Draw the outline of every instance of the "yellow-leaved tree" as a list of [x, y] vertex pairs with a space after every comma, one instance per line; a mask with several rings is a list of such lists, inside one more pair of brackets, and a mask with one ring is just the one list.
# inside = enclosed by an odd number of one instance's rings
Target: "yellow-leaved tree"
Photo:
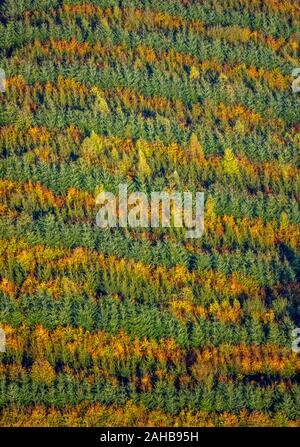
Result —
[[191, 136], [189, 146], [189, 159], [192, 160], [199, 160], [204, 159], [204, 153], [203, 148], [198, 140], [198, 139], [195, 133], [192, 133]]
[[143, 179], [143, 180], [151, 175], [151, 169], [146, 159], [146, 157], [144, 151], [142, 147], [142, 143], [139, 141], [137, 142], [138, 158], [138, 174], [141, 179]]
[[48, 385], [52, 384], [55, 380], [56, 375], [54, 369], [46, 359], [37, 359], [33, 364], [31, 371], [31, 376], [34, 382], [44, 383]]
[[238, 176], [240, 173], [238, 162], [233, 152], [230, 148], [226, 148], [225, 151], [222, 165], [225, 173], [232, 176]]
[[104, 97], [104, 95], [102, 91], [98, 88], [95, 85], [93, 88], [92, 86], [91, 92], [95, 97], [94, 110], [95, 112], [99, 112], [102, 114], [106, 114], [110, 113], [110, 111], [107, 103]]
[[200, 73], [198, 69], [194, 66], [192, 66], [190, 70], [190, 79], [195, 80], [196, 80], [200, 78]]
[[102, 159], [103, 157], [103, 145], [102, 138], [93, 131], [92, 130], [90, 137], [86, 137], [83, 141], [81, 147], [81, 155], [85, 162], [92, 163], [99, 159], [100, 159], [100, 154]]

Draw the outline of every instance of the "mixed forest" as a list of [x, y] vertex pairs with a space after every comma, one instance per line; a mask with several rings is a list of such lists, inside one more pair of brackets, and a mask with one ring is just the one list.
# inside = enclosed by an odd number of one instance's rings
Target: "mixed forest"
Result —
[[[0, 352], [0, 426], [300, 426], [300, 354], [292, 350], [292, 332], [299, 324], [299, 205], [300, 93], [292, 92], [292, 70], [300, 66], [300, 5], [298, 0], [7, 0], [0, 3], [0, 64], [6, 75], [5, 91], [0, 93], [0, 324], [6, 335], [5, 352]], [[188, 240], [181, 228], [122, 228], [100, 229], [96, 224], [96, 196], [101, 190], [117, 192], [119, 184], [128, 184], [128, 191], [205, 191], [205, 229], [202, 238]]]

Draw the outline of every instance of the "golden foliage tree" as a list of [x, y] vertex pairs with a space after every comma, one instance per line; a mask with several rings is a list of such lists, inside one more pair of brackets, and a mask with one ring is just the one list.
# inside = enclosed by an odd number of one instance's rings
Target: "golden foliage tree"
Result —
[[240, 172], [238, 162], [233, 152], [230, 148], [226, 148], [225, 151], [223, 161], [223, 168], [225, 173], [232, 176], [238, 176]]
[[34, 363], [32, 367], [31, 374], [32, 379], [36, 382], [43, 383], [50, 385], [55, 381], [56, 374], [54, 369], [47, 360], [43, 359], [37, 359]]
[[195, 133], [192, 133], [191, 136], [189, 146], [189, 155], [191, 160], [199, 160], [204, 159], [204, 152], [202, 147]]

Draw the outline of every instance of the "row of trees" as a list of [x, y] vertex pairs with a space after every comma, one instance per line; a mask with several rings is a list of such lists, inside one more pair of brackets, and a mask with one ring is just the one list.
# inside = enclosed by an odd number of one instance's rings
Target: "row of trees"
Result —
[[[218, 1], [205, 0], [200, 5], [196, 2], [172, 0], [165, 3], [158, 0], [143, 0], [143, 8], [155, 11], [162, 11], [167, 14], [172, 15], [178, 15], [188, 20], [200, 20], [212, 26], [219, 25], [223, 26], [234, 25], [242, 27], [251, 27], [252, 30], [262, 31], [266, 34], [271, 34], [275, 37], [290, 37], [296, 29], [298, 8], [296, 4], [292, 2], [281, 3], [277, 1], [268, 0], [262, 3], [253, 3], [249, 1], [240, 2], [236, 0], [229, 0], [220, 4]], [[57, 8], [60, 4], [59, 0], [22, 0], [17, 2], [14, 0], [6, 0], [2, 8], [6, 18], [13, 19], [20, 18], [24, 13], [38, 10], [40, 12], [50, 8]], [[103, 8], [120, 6], [119, 0], [94, 0], [89, 3]], [[142, 4], [137, 0], [122, 0], [122, 8], [133, 7], [139, 8]], [[78, 4], [78, 1], [66, 1], [66, 5]]]
[[4, 409], [0, 417], [0, 424], [4, 426], [52, 426], [57, 427], [64, 426], [68, 427], [72, 426], [127, 427], [131, 426], [148, 427], [160, 426], [165, 427], [208, 427], [217, 426], [222, 427], [231, 426], [272, 427], [285, 426], [296, 427], [298, 424], [281, 411], [270, 414], [264, 413], [260, 411], [250, 412], [243, 410], [238, 414], [227, 412], [220, 413], [203, 411], [193, 412], [189, 410], [181, 410], [178, 415], [173, 415], [165, 413], [160, 410], [148, 410], [142, 405], [135, 405], [130, 400], [120, 407], [112, 405], [90, 404], [83, 402], [75, 406], [65, 406], [59, 409], [40, 405], [31, 405], [24, 408], [12, 405], [8, 408]]
[[[262, 322], [252, 310], [252, 318], [246, 317], [242, 325], [238, 322], [225, 322], [216, 318], [208, 319], [200, 315], [194, 318], [192, 312], [184, 318], [175, 314], [171, 307], [150, 303], [133, 302], [126, 296], [109, 295], [97, 301], [93, 298], [88, 297], [81, 292], [77, 293], [72, 290], [66, 290], [62, 297], [54, 299], [50, 291], [41, 291], [37, 294], [20, 298], [17, 302], [1, 292], [1, 322], [15, 326], [26, 325], [33, 327], [38, 323], [50, 329], [73, 324], [74, 328], [82, 327], [90, 331], [102, 330], [116, 334], [123, 329], [130, 335], [141, 338], [151, 338], [155, 339], [173, 337], [180, 347], [187, 349], [224, 344], [238, 345], [242, 343], [262, 345], [268, 343], [279, 345], [283, 351], [290, 350], [293, 339], [292, 334], [294, 324], [290, 316], [285, 315], [278, 321], [274, 320]], [[281, 300], [276, 307], [284, 304]]]
[[43, 404], [48, 406], [61, 408], [66, 405], [76, 405], [83, 402], [109, 404], [123, 406], [129, 399], [135, 404], [141, 404], [150, 410], [158, 409], [173, 415], [184, 409], [195, 411], [203, 410], [209, 412], [216, 410], [220, 412], [228, 411], [238, 415], [241, 410], [251, 411], [274, 412], [281, 412], [290, 419], [299, 418], [299, 387], [294, 385], [290, 389], [282, 386], [278, 382], [276, 391], [274, 386], [262, 386], [251, 383], [240, 384], [236, 383], [220, 383], [214, 386], [212, 384], [198, 385], [192, 391], [185, 388], [178, 390], [174, 384], [162, 379], [158, 382], [152, 392], [141, 392], [132, 385], [110, 383], [104, 380], [98, 380], [93, 385], [86, 379], [80, 381], [70, 374], [60, 373], [54, 384], [45, 384], [45, 380], [38, 376], [36, 381], [25, 376], [22, 381], [7, 384], [4, 377], [0, 382], [0, 399], [1, 405], [9, 405], [17, 403], [21, 406], [27, 406], [33, 403], [37, 405]]
[[[201, 55], [204, 60], [215, 56], [223, 63], [229, 61], [238, 63], [242, 60], [249, 66], [262, 67], [266, 70], [280, 68], [288, 74], [291, 63], [296, 65], [297, 41], [294, 35], [287, 39], [285, 33], [277, 39], [257, 31], [253, 31], [247, 27], [230, 26], [218, 27], [209, 26], [205, 29], [201, 21], [194, 21], [197, 25], [193, 27], [193, 23], [177, 16], [150, 13], [147, 21], [147, 12], [143, 14], [140, 9], [133, 9], [131, 14], [122, 13], [112, 9], [104, 9], [99, 15], [95, 6], [76, 5], [68, 7], [64, 6], [57, 15], [56, 10], [25, 14], [25, 18], [12, 20], [1, 27], [7, 32], [1, 35], [2, 48], [15, 50], [37, 39], [44, 41], [46, 38], [70, 40], [74, 35], [81, 42], [94, 43], [98, 41], [130, 42], [131, 46], [139, 43], [159, 49], [171, 49], [197, 56]], [[76, 18], [80, 18], [85, 13], [85, 20], [79, 24]], [[296, 20], [293, 28], [289, 25], [289, 32], [292, 28], [296, 32], [298, 25]], [[176, 32], [176, 41], [171, 37]], [[183, 29], [181, 23], [185, 23]], [[126, 22], [127, 28], [123, 27]], [[132, 15], [136, 16], [134, 21]], [[153, 18], [155, 22], [151, 25]]]
[[[179, 346], [175, 340], [169, 337], [159, 338], [140, 338], [122, 331], [113, 334], [108, 332], [98, 331], [92, 333], [81, 328], [59, 327], [50, 331], [41, 326], [34, 328], [23, 325], [16, 329], [6, 325], [4, 327], [8, 340], [5, 357], [8, 362], [3, 370], [7, 375], [14, 378], [26, 375], [26, 366], [30, 369], [34, 377], [39, 372], [38, 367], [47, 366], [52, 373], [52, 382], [55, 378], [55, 371], [74, 369], [74, 374], [80, 373], [87, 377], [91, 373], [96, 376], [102, 377], [117, 376], [128, 377], [141, 376], [140, 382], [151, 387], [159, 377], [170, 377], [179, 379], [181, 383], [192, 387], [199, 381], [207, 381], [210, 376], [221, 377], [228, 376], [232, 377], [243, 376], [254, 376], [261, 374], [268, 378], [280, 373], [284, 378], [291, 378], [297, 374], [300, 364], [296, 354], [278, 344], [280, 335], [274, 325], [270, 331], [270, 342], [262, 345], [244, 343], [236, 345], [231, 345], [223, 343], [217, 346], [212, 346], [208, 339], [206, 346], [188, 349], [188, 346]], [[145, 377], [149, 379], [145, 384]]]

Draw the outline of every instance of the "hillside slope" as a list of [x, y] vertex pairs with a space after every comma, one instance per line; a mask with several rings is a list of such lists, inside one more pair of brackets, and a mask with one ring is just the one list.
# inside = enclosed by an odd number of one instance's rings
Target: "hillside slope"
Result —
[[[0, 426], [29, 426], [167, 426], [300, 425], [299, 354], [292, 351], [292, 332], [299, 322], [296, 303], [299, 296], [299, 93], [292, 92], [292, 71], [299, 66], [300, 8], [298, 1], [260, 0], [124, 0], [8, 0], [2, 5], [0, 25], [1, 66], [6, 76], [6, 91], [1, 93], [0, 168], [0, 326], [6, 333], [6, 350], [0, 354]], [[101, 191], [117, 192], [120, 184], [128, 184], [128, 191], [205, 191], [205, 232], [200, 239], [187, 239], [181, 228], [124, 228], [100, 229], [96, 224], [96, 195]]]

